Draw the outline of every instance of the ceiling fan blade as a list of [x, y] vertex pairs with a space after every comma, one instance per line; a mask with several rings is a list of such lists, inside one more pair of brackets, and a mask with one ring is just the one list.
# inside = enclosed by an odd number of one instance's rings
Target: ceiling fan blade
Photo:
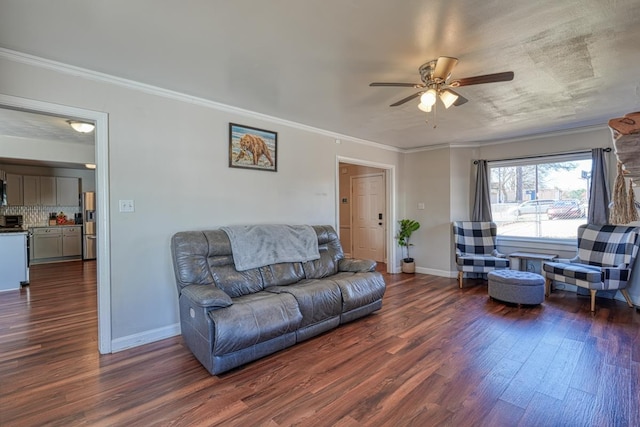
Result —
[[459, 106], [464, 104], [468, 102], [468, 99], [456, 93], [458, 95], [458, 99], [452, 104], [455, 106]]
[[509, 72], [504, 72], [484, 75], [464, 78], [451, 82], [450, 86], [454, 87], [458, 87], [472, 85], [490, 83], [496, 82], [509, 81], [513, 80], [514, 76], [514, 72], [508, 71]]
[[403, 104], [421, 95], [424, 92], [417, 92], [390, 105], [392, 107], [398, 106]]
[[394, 83], [378, 82], [374, 82], [369, 84], [370, 87], [404, 87], [421, 88], [426, 86], [424, 84], [404, 83]]
[[459, 59], [451, 57], [441, 56], [437, 60], [433, 74], [433, 79], [440, 79], [444, 82], [450, 74], [457, 63]]

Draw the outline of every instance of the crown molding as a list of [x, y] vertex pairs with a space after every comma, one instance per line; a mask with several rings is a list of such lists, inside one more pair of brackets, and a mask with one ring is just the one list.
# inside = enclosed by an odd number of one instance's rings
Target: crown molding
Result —
[[472, 141], [461, 143], [448, 143], [404, 149], [377, 142], [362, 139], [326, 130], [237, 107], [139, 82], [55, 61], [13, 50], [0, 47], [0, 57], [5, 59], [55, 71], [63, 74], [81, 77], [86, 79], [115, 85], [157, 96], [197, 105], [258, 120], [263, 120], [289, 127], [326, 136], [338, 142], [347, 141], [379, 149], [398, 153], [407, 154], [444, 149], [477, 148], [485, 146], [505, 144], [543, 138], [554, 137], [586, 132], [607, 129], [607, 124], [595, 125], [529, 135], [492, 141]]
[[383, 150], [395, 152], [403, 152], [403, 149], [334, 132], [260, 113], [202, 98], [123, 78], [83, 68], [4, 48], [0, 48], [0, 58], [58, 72], [64, 74], [83, 78], [99, 82], [106, 83], [149, 94], [213, 109], [220, 111], [239, 115], [249, 118], [266, 121], [285, 126], [326, 136], [338, 141], [347, 141]]

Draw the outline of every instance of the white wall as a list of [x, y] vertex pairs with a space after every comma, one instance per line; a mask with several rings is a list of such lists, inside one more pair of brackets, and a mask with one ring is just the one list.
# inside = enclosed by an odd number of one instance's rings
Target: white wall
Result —
[[[159, 95], [90, 78], [80, 77], [35, 65], [16, 62], [0, 57], [0, 93], [20, 97], [109, 113], [109, 125], [112, 340], [123, 342], [135, 337], [141, 341], [150, 332], [175, 330], [178, 321], [177, 296], [170, 256], [169, 242], [172, 234], [180, 230], [212, 228], [227, 224], [260, 223], [336, 224], [336, 156], [342, 156], [398, 166], [401, 157], [399, 153], [343, 138], [340, 145], [327, 133], [294, 126], [281, 121], [238, 112], [199, 100]], [[228, 168], [228, 125], [230, 121], [278, 132], [278, 173]], [[135, 213], [119, 213], [117, 208], [119, 199], [134, 199]]]
[[[403, 200], [404, 212], [398, 219], [405, 218], [418, 220], [422, 226], [411, 237], [410, 241], [413, 245], [410, 249], [411, 256], [415, 259], [416, 271], [426, 273], [449, 276], [450, 267], [451, 227], [450, 223], [451, 209], [450, 148], [442, 148], [406, 154], [404, 163], [402, 192], [404, 196]], [[418, 209], [418, 203], [424, 203], [425, 210]]]

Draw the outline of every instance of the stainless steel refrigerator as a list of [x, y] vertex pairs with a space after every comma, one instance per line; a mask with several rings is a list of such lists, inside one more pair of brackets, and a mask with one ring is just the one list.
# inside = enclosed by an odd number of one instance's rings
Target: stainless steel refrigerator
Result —
[[83, 260], [96, 259], [96, 227], [95, 194], [94, 192], [83, 192], [81, 200], [81, 209], [83, 220]]

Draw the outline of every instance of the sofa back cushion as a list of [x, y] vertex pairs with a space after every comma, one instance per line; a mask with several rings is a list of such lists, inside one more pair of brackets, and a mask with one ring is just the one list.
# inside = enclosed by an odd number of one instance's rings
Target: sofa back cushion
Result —
[[179, 291], [185, 286], [193, 284], [202, 285], [214, 285], [228, 294], [231, 298], [251, 294], [270, 286], [283, 286], [296, 283], [306, 278], [317, 279], [338, 273], [338, 262], [345, 257], [336, 232], [331, 226], [312, 226], [318, 237], [320, 259], [303, 263], [281, 263], [239, 272], [235, 268], [230, 241], [227, 234], [221, 230], [189, 231], [176, 233], [172, 238], [171, 247], [175, 273]]
[[601, 267], [619, 267], [617, 266], [629, 267], [637, 254], [638, 248], [638, 233], [639, 229], [635, 227], [610, 225], [581, 225], [578, 229], [578, 254], [579, 262]]
[[191, 284], [204, 285], [214, 285], [232, 297], [236, 297], [257, 292], [263, 289], [262, 276], [258, 268], [240, 272], [236, 271], [234, 266], [230, 243], [226, 233], [220, 230], [208, 230], [206, 231], [190, 231], [176, 233], [172, 239], [172, 251], [175, 272], [179, 290], [183, 287]]
[[265, 289], [271, 286], [284, 286], [296, 283], [305, 278], [305, 273], [301, 262], [293, 262], [289, 263], [285, 263], [273, 264], [260, 268]]
[[344, 254], [341, 245], [340, 241], [333, 227], [329, 226], [312, 226], [318, 235], [318, 246], [320, 255], [320, 259], [303, 263], [304, 272], [307, 279], [318, 279], [332, 275], [337, 273], [339, 261], [344, 258]]

